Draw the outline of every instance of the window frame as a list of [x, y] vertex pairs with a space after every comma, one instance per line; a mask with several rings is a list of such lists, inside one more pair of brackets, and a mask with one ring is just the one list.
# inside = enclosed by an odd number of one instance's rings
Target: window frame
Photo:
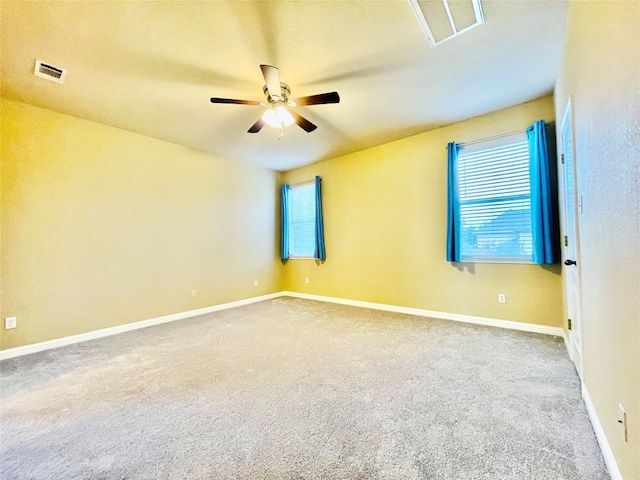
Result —
[[[315, 233], [315, 212], [317, 208], [317, 197], [315, 179], [302, 182], [293, 185], [289, 185], [289, 189], [287, 193], [289, 204], [288, 213], [287, 211], [289, 228], [288, 241], [289, 259], [303, 260], [308, 259], [315, 260], [315, 250], [317, 247], [317, 241]], [[294, 240], [292, 215], [294, 209], [291, 200], [291, 196], [292, 190], [309, 189], [312, 193], [312, 198], [314, 203], [313, 232], [313, 249], [309, 255], [297, 255], [293, 254], [293, 244]]]
[[[460, 263], [517, 264], [534, 264], [533, 257], [533, 246], [531, 245], [529, 254], [521, 255], [473, 254], [465, 253], [465, 245], [462, 225], [464, 217], [462, 208], [463, 204], [470, 205], [486, 205], [494, 202], [510, 200], [514, 201], [521, 200], [527, 201], [528, 209], [531, 213], [531, 155], [528, 146], [527, 130], [521, 131], [477, 141], [459, 144], [455, 168], [455, 207], [459, 221], [461, 239], [460, 244]], [[497, 195], [489, 198], [462, 201], [460, 163], [465, 160], [465, 150], [467, 155], [476, 155], [491, 150], [525, 144], [527, 150], [526, 175], [529, 187], [526, 195], [521, 193], [508, 196]], [[533, 235], [533, 224], [530, 212], [528, 225], [530, 234]], [[505, 167], [509, 168], [512, 164]], [[487, 179], [486, 183], [491, 182]], [[520, 167], [522, 172], [524, 168]]]

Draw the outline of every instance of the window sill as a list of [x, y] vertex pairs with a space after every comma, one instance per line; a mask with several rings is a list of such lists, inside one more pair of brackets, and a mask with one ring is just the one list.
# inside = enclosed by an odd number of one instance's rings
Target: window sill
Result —
[[467, 264], [471, 263], [475, 264], [479, 263], [488, 264], [515, 264], [534, 265], [531, 259], [522, 259], [500, 258], [464, 258], [457, 262], [453, 263], [460, 263]]

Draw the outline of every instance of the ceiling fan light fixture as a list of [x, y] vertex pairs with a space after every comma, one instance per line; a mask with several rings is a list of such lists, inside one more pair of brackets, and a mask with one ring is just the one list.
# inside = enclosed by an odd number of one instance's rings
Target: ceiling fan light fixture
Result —
[[268, 109], [263, 115], [262, 118], [268, 125], [274, 128], [280, 128], [289, 126], [294, 123], [294, 119], [290, 113], [282, 106], [277, 106], [277, 107]]
[[294, 123], [294, 119], [290, 113], [282, 106], [278, 106], [275, 111], [276, 115], [276, 116], [282, 123], [286, 128]]
[[277, 128], [280, 126], [277, 122], [276, 114], [274, 109], [269, 108], [262, 116], [262, 118], [268, 125], [272, 127]]

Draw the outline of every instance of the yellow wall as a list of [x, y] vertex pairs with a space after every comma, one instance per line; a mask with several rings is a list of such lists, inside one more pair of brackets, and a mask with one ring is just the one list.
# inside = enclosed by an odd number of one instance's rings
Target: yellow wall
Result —
[[[284, 269], [285, 288], [291, 291], [455, 313], [555, 326], [562, 325], [562, 293], [558, 266], [546, 267], [518, 264], [482, 264], [455, 266], [445, 260], [446, 226], [446, 144], [450, 141], [464, 142], [525, 128], [538, 119], [554, 121], [553, 99], [549, 97], [373, 148], [284, 173], [283, 182], [294, 183], [320, 175], [323, 179], [323, 202], [327, 259], [321, 266], [312, 260], [289, 260]], [[507, 294], [507, 304], [497, 303], [498, 292]]]
[[[18, 329], [0, 331], [3, 349], [279, 291], [281, 266], [277, 258], [276, 231], [277, 174], [271, 171], [225, 160], [180, 146], [60, 114], [2, 98], [1, 162], [2, 288], [0, 318], [17, 315]], [[197, 297], [191, 298], [191, 289], [197, 289]], [[259, 279], [259, 287], [252, 286], [255, 279]]]
[[[2, 161], [1, 170], [2, 270], [1, 317], [18, 316], [18, 329], [0, 331], [2, 348], [9, 348], [278, 291], [282, 289], [433, 310], [557, 326], [562, 323], [558, 269], [538, 266], [477, 264], [456, 268], [444, 260], [446, 197], [446, 142], [453, 139], [464, 142], [527, 126], [537, 119], [553, 120], [553, 103], [547, 98], [346, 156], [281, 174], [213, 157], [176, 145], [56, 113], [2, 98]], [[277, 186], [281, 180], [293, 182], [322, 174], [328, 261], [318, 266], [312, 261], [292, 260], [283, 268], [277, 258], [278, 218]], [[507, 293], [506, 305], [497, 304], [497, 293]]]
[[[568, 99], [573, 97], [577, 190], [583, 197], [584, 209], [579, 218], [580, 257], [582, 288], [583, 357], [584, 381], [624, 479], [640, 479], [640, 28], [640, 3], [636, 1], [598, 2], [576, 2], [570, 4], [564, 59], [556, 88], [556, 109], [559, 127]], [[622, 430], [617, 422], [619, 402], [627, 408], [629, 427], [629, 442], [624, 444]]]

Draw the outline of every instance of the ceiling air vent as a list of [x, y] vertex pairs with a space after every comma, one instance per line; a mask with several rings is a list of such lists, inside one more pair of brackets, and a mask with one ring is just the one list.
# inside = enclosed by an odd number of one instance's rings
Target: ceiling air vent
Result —
[[484, 23], [484, 19], [480, 0], [409, 0], [422, 29], [432, 47], [466, 32], [475, 27]]
[[62, 69], [43, 62], [39, 60], [36, 60], [34, 72], [35, 76], [36, 76], [62, 84], [64, 82], [67, 72], [67, 71]]

